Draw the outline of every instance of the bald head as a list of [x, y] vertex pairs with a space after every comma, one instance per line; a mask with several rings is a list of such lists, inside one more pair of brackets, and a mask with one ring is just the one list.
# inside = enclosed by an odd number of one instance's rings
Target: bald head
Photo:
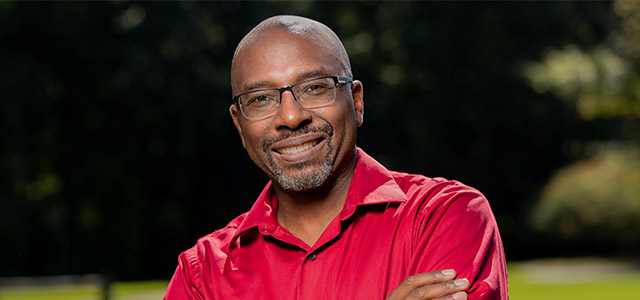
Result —
[[317, 21], [302, 17], [287, 15], [282, 15], [269, 18], [261, 22], [248, 33], [239, 43], [234, 54], [231, 69], [231, 80], [234, 81], [237, 65], [238, 58], [246, 48], [250, 48], [252, 45], [263, 33], [276, 30], [284, 31], [290, 34], [302, 37], [311, 42], [327, 55], [333, 56], [342, 71], [344, 76], [352, 77], [351, 67], [348, 55], [342, 43], [336, 34], [327, 26]]

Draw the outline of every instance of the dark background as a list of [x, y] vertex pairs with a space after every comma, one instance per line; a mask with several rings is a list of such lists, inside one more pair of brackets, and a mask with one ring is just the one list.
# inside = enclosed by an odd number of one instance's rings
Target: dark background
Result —
[[554, 235], [554, 230], [536, 230], [528, 220], [544, 188], [556, 171], [590, 156], [587, 145], [592, 141], [622, 141], [632, 145], [638, 141], [638, 114], [583, 117], [575, 101], [567, 101], [550, 90], [536, 92], [522, 71], [527, 62], [542, 61], [550, 49], [565, 49], [569, 44], [587, 52], [609, 44], [628, 63], [630, 83], [637, 79], [638, 57], [614, 47], [610, 34], [625, 32], [624, 17], [611, 2], [280, 2], [0, 2], [0, 276], [105, 273], [121, 280], [171, 277], [180, 252], [192, 246], [198, 238], [221, 227], [250, 207], [268, 179], [247, 157], [227, 110], [231, 102], [229, 71], [232, 54], [239, 40], [260, 21], [275, 14], [300, 14], [320, 21], [331, 27], [342, 38], [351, 56], [354, 76], [365, 84], [365, 123], [359, 130], [358, 145], [391, 169], [459, 180], [482, 191], [489, 199], [501, 229], [508, 260], [519, 260], [553, 256], [597, 255], [635, 258], [638, 252], [638, 236], [616, 244], [585, 238], [589, 232], [573, 240]]

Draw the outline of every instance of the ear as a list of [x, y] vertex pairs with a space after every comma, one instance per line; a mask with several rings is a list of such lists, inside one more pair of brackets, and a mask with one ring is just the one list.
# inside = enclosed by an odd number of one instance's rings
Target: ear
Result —
[[235, 126], [240, 136], [242, 143], [243, 147], [246, 149], [245, 139], [244, 138], [241, 126], [240, 125], [238, 119], [238, 109], [236, 105], [232, 104], [229, 109], [229, 111]]
[[363, 90], [363, 85], [361, 81], [355, 80], [352, 84], [352, 90], [351, 90], [357, 121], [357, 126], [359, 127], [363, 124], [364, 120], [364, 113]]

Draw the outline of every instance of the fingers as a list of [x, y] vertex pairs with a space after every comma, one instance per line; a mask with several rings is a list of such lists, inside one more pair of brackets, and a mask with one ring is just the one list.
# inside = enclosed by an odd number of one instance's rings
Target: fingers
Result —
[[425, 285], [430, 284], [439, 283], [454, 279], [457, 273], [453, 270], [449, 269], [447, 270], [441, 270], [413, 275], [405, 279], [401, 286], [405, 286], [412, 289], [416, 287]]
[[466, 293], [461, 292], [469, 286], [469, 282], [466, 278], [459, 279], [455, 279], [456, 274], [454, 270], [440, 270], [411, 276], [406, 279], [395, 289], [387, 300], [396, 300], [404, 299], [408, 300], [417, 299], [431, 299], [454, 300], [462, 300], [467, 299]]
[[[430, 299], [437, 298], [457, 300], [463, 299], [465, 298], [453, 298], [453, 295], [460, 296], [456, 294], [468, 287], [469, 283], [467, 279], [456, 279], [434, 284], [429, 284], [420, 286], [415, 288], [408, 293], [403, 299], [409, 300], [416, 299]], [[452, 296], [448, 298], [447, 296]]]
[[443, 297], [435, 298], [430, 300], [467, 300], [468, 298], [466, 293], [464, 292], [457, 292], [457, 293]]

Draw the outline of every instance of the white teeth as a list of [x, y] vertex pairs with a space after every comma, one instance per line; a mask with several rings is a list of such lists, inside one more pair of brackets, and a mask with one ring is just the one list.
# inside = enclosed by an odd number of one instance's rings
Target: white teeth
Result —
[[282, 154], [286, 154], [300, 152], [308, 149], [318, 144], [318, 140], [314, 140], [314, 141], [309, 142], [296, 146], [284, 148], [277, 149], [278, 152]]

